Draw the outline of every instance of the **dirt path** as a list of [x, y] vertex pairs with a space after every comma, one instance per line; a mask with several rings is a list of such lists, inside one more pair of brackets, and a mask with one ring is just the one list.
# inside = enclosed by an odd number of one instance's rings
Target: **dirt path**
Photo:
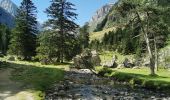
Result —
[[22, 84], [17, 82], [11, 81], [10, 79], [11, 71], [14, 69], [4, 69], [0, 70], [0, 100], [34, 100], [33, 98], [33, 94], [27, 91], [25, 91]]

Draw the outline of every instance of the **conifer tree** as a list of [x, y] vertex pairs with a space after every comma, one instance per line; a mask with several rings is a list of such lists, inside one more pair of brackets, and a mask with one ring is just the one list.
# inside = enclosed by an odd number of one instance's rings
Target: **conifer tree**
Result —
[[18, 10], [16, 17], [16, 26], [13, 31], [11, 36], [11, 40], [10, 43], [11, 43], [9, 47], [9, 54], [16, 55], [20, 57], [23, 57], [23, 59], [30, 60], [28, 59], [32, 58], [30, 57], [35, 55], [36, 41], [36, 36], [38, 32], [37, 28], [36, 13], [36, 8], [31, 0], [23, 0], [19, 9]]
[[80, 39], [82, 47], [82, 49], [87, 48], [89, 45], [89, 27], [88, 23], [84, 23], [86, 24], [82, 27], [81, 27], [79, 31], [80, 31]]
[[10, 29], [9, 29], [4, 25], [0, 25], [0, 52], [5, 55], [6, 55], [9, 43], [10, 35], [11, 31], [10, 33]]
[[62, 64], [65, 58], [71, 53], [69, 50], [73, 50], [72, 49], [74, 46], [75, 35], [74, 34], [78, 26], [74, 21], [76, 18], [77, 14], [73, 12], [77, 9], [72, 8], [75, 6], [75, 5], [70, 2], [69, 2], [66, 0], [52, 0], [51, 3], [50, 7], [46, 9], [46, 12], [50, 18], [47, 23], [49, 27], [50, 25], [51, 27], [51, 29], [55, 30], [57, 35], [59, 36], [59, 39], [54, 40], [56, 41], [58, 45], [56, 49], [58, 50], [59, 59]]

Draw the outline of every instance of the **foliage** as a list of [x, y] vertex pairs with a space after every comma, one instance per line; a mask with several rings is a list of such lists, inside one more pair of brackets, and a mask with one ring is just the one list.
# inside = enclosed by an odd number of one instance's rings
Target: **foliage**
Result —
[[[52, 0], [51, 3], [51, 4], [46, 10], [46, 12], [50, 18], [47, 22], [46, 25], [47, 26], [55, 32], [53, 40], [55, 40], [55, 42], [57, 42], [57, 48], [56, 47], [56, 46], [52, 48], [54, 48], [57, 49], [57, 55], [58, 55], [57, 58], [59, 62], [63, 63], [64, 59], [70, 59], [72, 58], [72, 54], [71, 54], [73, 50], [77, 50], [75, 49], [74, 49], [76, 42], [75, 44], [76, 39], [75, 35], [76, 31], [76, 28], [78, 28], [78, 26], [74, 21], [76, 18], [77, 14], [73, 12], [77, 9], [72, 8], [75, 6], [75, 5], [70, 2], [69, 2], [66, 0]], [[58, 39], [56, 38], [57, 36], [58, 38]]]
[[98, 50], [98, 52], [101, 48], [100, 49], [101, 45], [100, 47], [100, 41], [96, 39], [94, 40], [92, 40], [89, 45], [90, 50], [91, 49]]
[[[151, 41], [155, 36], [157, 42], [156, 43], [158, 49], [164, 47], [166, 44], [167, 39], [169, 34], [168, 27], [169, 27], [168, 22], [169, 22], [166, 16], [170, 15], [169, 14], [168, 1], [161, 1], [157, 0], [153, 1], [141, 0], [119, 0], [114, 6], [112, 10], [109, 14], [105, 19], [108, 19], [106, 23], [109, 23], [110, 20], [113, 24], [114, 22], [114, 27], [117, 26], [121, 27], [116, 29], [118, 30], [122, 30], [122, 32], [114, 31], [115, 30], [105, 33], [105, 34], [101, 42], [103, 42], [102, 47], [103, 48], [107, 50], [116, 50], [116, 49], [121, 53], [128, 54], [132, 53], [136, 53], [137, 57], [138, 56], [142, 55], [140, 54], [146, 51], [146, 44], [144, 41], [144, 39], [141, 34], [142, 33], [141, 29], [141, 25], [144, 25], [144, 28], [146, 28], [147, 20], [146, 13], [149, 12], [149, 31], [148, 33], [150, 34], [149, 37]], [[141, 14], [139, 14], [142, 19], [142, 24], [139, 24], [137, 17], [135, 17], [135, 11], [139, 12]], [[113, 41], [113, 40], [118, 41], [115, 43], [109, 43]], [[109, 25], [105, 25], [101, 28], [103, 29]], [[108, 26], [113, 28], [113, 25]], [[113, 17], [114, 19], [115, 20], [111, 21]], [[153, 43], [150, 44], [153, 45]]]
[[108, 68], [104, 67], [106, 68], [104, 68], [100, 70], [99, 69], [98, 75], [104, 77], [102, 76], [107, 76], [107, 75], [112, 73], [112, 70]]
[[80, 36], [79, 37], [80, 43], [82, 47], [82, 49], [87, 48], [89, 45], [89, 26], [87, 22], [83, 27], [81, 27], [79, 31], [80, 33], [79, 32]]
[[35, 56], [36, 40], [37, 29], [36, 12], [36, 8], [31, 0], [23, 0], [16, 16], [16, 25], [12, 32], [11, 37], [9, 49], [9, 54], [15, 55], [19, 57], [23, 57], [23, 59], [27, 59], [30, 60], [32, 56]]
[[[60, 45], [61, 45], [59, 41], [55, 41], [58, 40], [60, 40], [60, 35], [54, 31], [50, 30], [48, 30], [41, 32], [39, 35], [38, 39], [39, 47], [38, 45], [36, 52], [37, 50], [37, 58], [41, 61], [47, 59], [49, 63], [53, 63], [53, 64], [61, 62], [60, 61]], [[77, 39], [73, 36], [68, 38], [67, 37], [67, 41], [65, 45], [67, 48], [68, 49], [64, 52], [65, 60], [69, 61], [70, 60], [76, 55], [79, 53], [81, 48], [80, 49], [80, 44], [78, 40], [79, 39]]]
[[38, 41], [39, 45], [36, 51], [37, 51], [37, 56], [39, 59], [40, 60], [47, 59], [52, 60], [52, 58], [56, 58], [59, 59], [59, 50], [55, 48], [59, 48], [58, 45], [59, 47], [59, 43], [54, 40], [58, 40], [59, 38], [58, 33], [56, 36], [56, 33], [52, 31], [43, 31], [45, 32], [41, 32], [38, 37]]
[[10, 37], [10, 33], [11, 35], [10, 29], [9, 29], [4, 25], [0, 25], [0, 53], [3, 53], [1, 54], [6, 55], [8, 48]]

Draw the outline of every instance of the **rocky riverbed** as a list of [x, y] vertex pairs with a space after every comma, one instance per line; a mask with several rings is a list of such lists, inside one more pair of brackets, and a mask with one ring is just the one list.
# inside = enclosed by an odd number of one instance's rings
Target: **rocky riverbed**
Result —
[[88, 70], [77, 70], [75, 69], [65, 73], [64, 81], [57, 83], [47, 91], [46, 90], [46, 94], [45, 99], [48, 100], [170, 100], [170, 95], [156, 91], [151, 91], [143, 89], [133, 89], [129, 87], [121, 85], [115, 85], [113, 81], [111, 79], [107, 78], [102, 78], [95, 75]]

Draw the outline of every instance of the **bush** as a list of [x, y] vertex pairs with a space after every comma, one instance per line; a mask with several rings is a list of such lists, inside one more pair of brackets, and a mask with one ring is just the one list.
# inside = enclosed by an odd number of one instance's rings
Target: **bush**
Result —
[[126, 73], [117, 72], [113, 75], [111, 76], [117, 80], [117, 81], [124, 82], [128, 82], [132, 79], [134, 78], [133, 75], [126, 74]]
[[97, 73], [99, 74], [97, 75], [102, 76], [109, 76], [113, 71], [110, 69], [105, 67]]
[[129, 81], [129, 85], [130, 83], [131, 87], [140, 86], [142, 85], [142, 80], [141, 79], [133, 78]]
[[144, 80], [142, 84], [142, 88], [143, 87], [147, 89], [150, 89], [155, 90], [157, 88], [154, 83], [154, 81], [148, 80]]

